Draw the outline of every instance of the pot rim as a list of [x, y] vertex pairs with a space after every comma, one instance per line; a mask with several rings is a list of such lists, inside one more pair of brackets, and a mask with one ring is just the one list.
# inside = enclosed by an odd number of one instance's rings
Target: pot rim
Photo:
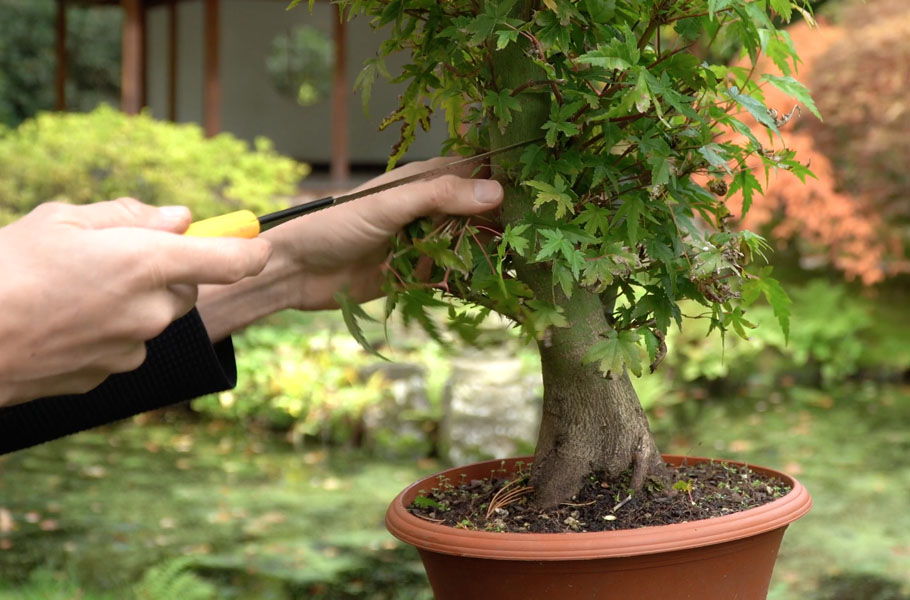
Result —
[[776, 470], [740, 461], [676, 455], [662, 455], [666, 462], [676, 465], [686, 462], [721, 462], [736, 465], [745, 465], [757, 472], [779, 478], [792, 487], [791, 491], [782, 497], [759, 507], [708, 519], [636, 529], [577, 533], [502, 533], [461, 529], [429, 522], [408, 512], [407, 507], [422, 489], [427, 489], [440, 475], [456, 479], [464, 471], [504, 467], [511, 470], [518, 461], [530, 462], [534, 457], [520, 457], [484, 461], [451, 468], [423, 478], [407, 487], [393, 500], [386, 514], [386, 528], [397, 538], [420, 549], [451, 555], [504, 560], [540, 561], [577, 560], [645, 555], [708, 546], [750, 537], [785, 527], [807, 513], [813, 504], [806, 488], [792, 476]]

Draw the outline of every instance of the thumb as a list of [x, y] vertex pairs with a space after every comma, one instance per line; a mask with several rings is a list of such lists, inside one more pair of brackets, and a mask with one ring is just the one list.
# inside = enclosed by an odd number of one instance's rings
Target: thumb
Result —
[[115, 227], [140, 227], [177, 233], [181, 233], [187, 229], [191, 220], [191, 213], [186, 207], [174, 206], [156, 207], [131, 198], [120, 198], [115, 200], [74, 207], [73, 219], [75, 223], [91, 229], [101, 229]]
[[503, 188], [497, 181], [485, 179], [470, 179], [447, 175], [431, 180], [411, 184], [379, 194], [374, 202], [367, 202], [363, 204], [375, 206], [378, 214], [375, 221], [395, 231], [417, 218], [440, 214], [463, 215], [474, 215], [492, 210], [503, 201]]

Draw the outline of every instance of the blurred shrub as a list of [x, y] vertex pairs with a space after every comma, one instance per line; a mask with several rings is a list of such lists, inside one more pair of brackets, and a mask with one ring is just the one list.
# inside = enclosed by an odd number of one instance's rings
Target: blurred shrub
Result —
[[902, 591], [900, 583], [883, 577], [877, 574], [846, 573], [828, 577], [821, 582], [817, 590], [812, 596], [812, 600], [910, 600], [910, 596]]
[[789, 343], [785, 340], [769, 307], [756, 306], [745, 317], [759, 327], [750, 331], [748, 341], [731, 334], [724, 340], [706, 337], [708, 323], [697, 319], [686, 319], [682, 333], [674, 329], [668, 337], [669, 352], [665, 366], [669, 377], [677, 377], [685, 382], [725, 380], [734, 385], [749, 383], [763, 377], [768, 385], [783, 375], [796, 375], [813, 383], [834, 384], [865, 369], [901, 372], [909, 366], [907, 353], [883, 353], [874, 350], [901, 344], [906, 333], [902, 328], [881, 326], [873, 317], [876, 307], [874, 303], [854, 293], [843, 283], [814, 280], [800, 287], [788, 287], [793, 302]]
[[0, 132], [0, 224], [6, 223], [48, 200], [61, 200], [81, 204], [131, 195], [153, 205], [188, 205], [197, 218], [205, 218], [243, 207], [259, 213], [282, 207], [280, 198], [295, 195], [299, 180], [308, 173], [308, 167], [276, 153], [267, 139], [259, 138], [252, 151], [245, 142], [226, 133], [207, 139], [198, 125], [156, 121], [147, 115], [129, 116], [103, 105], [91, 113], [43, 113], [13, 129]]
[[377, 359], [366, 354], [354, 340], [345, 335], [334, 337], [330, 331], [303, 333], [299, 329], [268, 325], [250, 327], [234, 339], [237, 359], [238, 385], [234, 390], [204, 397], [193, 401], [193, 409], [208, 415], [229, 420], [260, 424], [268, 427], [291, 430], [298, 435], [345, 440], [367, 407], [380, 401], [387, 392], [386, 382], [379, 371], [365, 377], [361, 375], [362, 368]]
[[[785, 170], [771, 174], [762, 197], [757, 198], [742, 223], [745, 228], [762, 232], [794, 251], [804, 269], [831, 267], [869, 286], [893, 276], [909, 273], [910, 208], [906, 200], [910, 192], [907, 164], [910, 160], [910, 106], [905, 99], [910, 80], [910, 4], [905, 0], [849, 0], [842, 3], [842, 18], [835, 24], [821, 19], [816, 29], [803, 21], [787, 29], [800, 54], [799, 78], [807, 83], [825, 121], [819, 121], [805, 110], [782, 130], [783, 139], [771, 142], [769, 148], [794, 150], [816, 175], [804, 184]], [[783, 114], [793, 109], [792, 99], [770, 86], [765, 89], [765, 104]], [[758, 64], [756, 76], [762, 73], [781, 74], [769, 55]], [[733, 213], [740, 213], [741, 195], [731, 197]], [[758, 163], [750, 163], [760, 180], [765, 173]]]
[[[452, 361], [464, 348], [445, 348], [418, 335], [399, 332], [391, 356], [396, 363], [386, 363], [368, 354], [341, 329], [340, 316], [330, 323], [274, 322], [253, 326], [234, 338], [240, 376], [236, 390], [196, 400], [192, 407], [207, 416], [288, 431], [298, 440], [307, 438], [335, 444], [352, 444], [397, 452], [432, 454], [444, 411], [444, 397], [453, 377]], [[909, 332], [894, 319], [880, 319], [883, 304], [860, 296], [841, 281], [813, 280], [801, 286], [788, 286], [793, 300], [790, 342], [786, 343], [769, 306], [754, 306], [745, 317], [758, 325], [746, 340], [732, 334], [723, 341], [706, 335], [708, 322], [696, 318], [698, 305], [689, 305], [682, 332], [672, 329], [667, 340], [669, 351], [665, 363], [654, 373], [632, 380], [641, 403], [651, 416], [697, 419], [699, 399], [740, 397], [743, 386], [780, 387], [789, 381], [827, 388], [859, 374], [898, 374], [910, 367], [910, 351], [904, 341]], [[497, 338], [496, 345], [505, 345], [534, 372], [540, 370], [536, 351], [522, 346], [508, 334]]]

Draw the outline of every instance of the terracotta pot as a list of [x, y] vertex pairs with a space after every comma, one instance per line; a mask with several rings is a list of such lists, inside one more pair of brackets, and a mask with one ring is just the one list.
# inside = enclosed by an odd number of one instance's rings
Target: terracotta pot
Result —
[[[770, 469], [749, 465], [756, 472], [775, 476], [792, 486], [791, 492], [767, 505], [717, 518], [670, 525], [609, 532], [544, 534], [472, 531], [435, 524], [412, 515], [405, 509], [421, 491], [431, 489], [441, 474], [457, 482], [463, 473], [468, 480], [484, 478], [504, 463], [499, 459], [447, 470], [414, 483], [395, 498], [386, 515], [386, 527], [397, 538], [418, 548], [437, 600], [684, 600], [765, 600], [773, 567], [786, 526], [809, 511], [812, 502], [806, 489], [792, 477]], [[664, 456], [672, 464], [704, 462], [711, 459]], [[516, 461], [530, 462], [530, 457], [506, 459], [504, 469], [514, 470]]]

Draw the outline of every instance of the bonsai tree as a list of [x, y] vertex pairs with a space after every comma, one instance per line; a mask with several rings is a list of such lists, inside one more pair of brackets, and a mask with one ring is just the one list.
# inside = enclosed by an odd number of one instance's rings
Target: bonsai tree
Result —
[[[418, 221], [395, 240], [387, 262], [388, 313], [397, 308], [437, 337], [439, 333], [426, 309], [447, 306], [450, 328], [470, 340], [491, 310], [512, 319], [539, 347], [544, 382], [543, 414], [530, 481], [540, 508], [571, 498], [591, 471], [616, 475], [630, 468], [633, 489], [662, 474], [664, 465], [629, 377], [657, 367], [666, 353], [665, 335], [670, 326], [682, 326], [684, 299], [702, 305], [697, 317], [710, 320], [712, 331], [745, 335], [750, 326], [745, 309], [763, 295], [770, 302], [786, 334], [789, 298], [761, 263], [766, 241], [747, 231], [737, 231], [724, 199], [737, 191], [745, 198], [745, 212], [762, 185], [745, 160], [758, 156], [766, 169], [788, 169], [803, 179], [809, 172], [789, 150], [766, 149], [795, 111], [763, 105], [763, 86], [774, 85], [814, 112], [807, 90], [791, 76], [798, 60], [786, 32], [778, 28], [798, 12], [810, 19], [808, 0], [338, 0], [349, 16], [365, 13], [388, 34], [377, 56], [367, 63], [358, 81], [366, 102], [375, 76], [387, 72], [382, 59], [393, 52], [406, 51], [411, 58], [394, 80], [408, 83], [399, 105], [382, 126], [401, 125], [401, 135], [389, 162], [393, 166], [420, 132], [443, 115], [449, 132], [443, 151], [469, 155], [534, 140], [521, 148], [496, 155], [491, 172], [507, 189], [501, 212], [483, 222], [452, 218], [442, 222]], [[746, 55], [752, 66], [762, 53], [772, 58], [784, 75], [759, 77], [754, 68], [725, 66], [719, 56]], [[755, 136], [739, 118], [747, 113], [763, 124], [769, 136]], [[361, 339], [355, 319], [365, 314], [349, 302], [343, 302], [352, 331]]]

